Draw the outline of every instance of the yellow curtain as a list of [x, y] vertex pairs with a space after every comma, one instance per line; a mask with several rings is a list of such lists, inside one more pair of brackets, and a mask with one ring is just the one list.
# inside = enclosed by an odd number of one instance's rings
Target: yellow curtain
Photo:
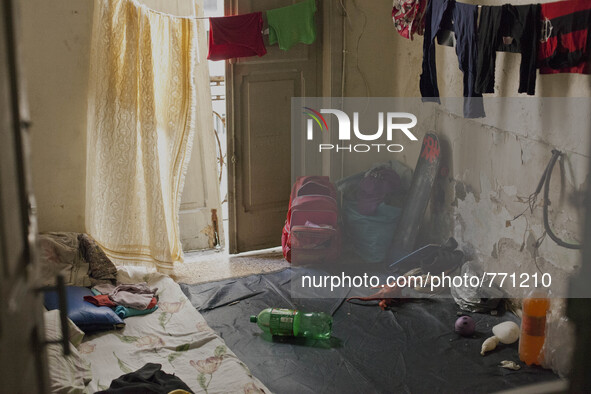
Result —
[[171, 272], [174, 262], [182, 261], [183, 254], [179, 236], [178, 215], [184, 176], [189, 159], [195, 126], [196, 94], [194, 76], [197, 41], [197, 22], [190, 18], [175, 17], [153, 11], [133, 0], [95, 0], [89, 88], [86, 199], [86, 229], [115, 263], [152, 266], [163, 272]]

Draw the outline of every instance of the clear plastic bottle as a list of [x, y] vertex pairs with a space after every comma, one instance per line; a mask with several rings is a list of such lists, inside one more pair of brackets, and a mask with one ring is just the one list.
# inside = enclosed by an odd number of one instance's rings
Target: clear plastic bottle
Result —
[[529, 365], [535, 364], [540, 366], [544, 358], [541, 351], [545, 341], [546, 315], [550, 306], [550, 301], [544, 293], [534, 289], [527, 298], [523, 299], [522, 312], [521, 332], [519, 344], [519, 359]]
[[329, 339], [331, 335], [332, 323], [332, 317], [326, 313], [320, 312], [303, 312], [296, 310], [277, 308], [268, 308], [263, 310], [256, 316], [250, 316], [250, 321], [257, 324], [263, 331], [271, 335], [284, 336], [304, 337], [315, 339]]

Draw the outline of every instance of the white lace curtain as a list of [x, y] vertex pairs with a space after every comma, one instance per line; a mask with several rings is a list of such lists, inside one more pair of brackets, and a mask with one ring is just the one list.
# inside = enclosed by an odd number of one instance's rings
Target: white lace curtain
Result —
[[185, 172], [189, 160], [194, 131], [197, 98], [194, 79], [196, 63], [197, 23], [195, 19], [169, 16], [152, 10], [134, 0], [95, 0], [89, 88], [86, 211], [86, 229], [115, 263], [154, 266], [161, 272], [171, 272], [174, 262], [182, 261], [182, 249], [179, 236], [178, 213]]

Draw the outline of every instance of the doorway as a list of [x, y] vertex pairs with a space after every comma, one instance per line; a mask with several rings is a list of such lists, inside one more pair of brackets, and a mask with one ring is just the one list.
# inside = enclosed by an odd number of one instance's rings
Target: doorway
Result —
[[[219, 194], [219, 208], [215, 216], [218, 228], [213, 234], [209, 231], [215, 228], [211, 204], [193, 205], [191, 209], [199, 209], [205, 213], [190, 220], [206, 220], [191, 226], [181, 226], [181, 234], [189, 233], [187, 238], [195, 237], [195, 232], [209, 233], [206, 246], [203, 241], [184, 246], [185, 250], [220, 249], [232, 254], [275, 247], [281, 245], [281, 233], [287, 211], [291, 186], [291, 97], [340, 96], [343, 30], [343, 13], [331, 2], [318, 1], [316, 14], [317, 32], [316, 42], [310, 45], [297, 44], [288, 51], [283, 51], [276, 45], [268, 45], [268, 29], [265, 21], [263, 36], [267, 50], [266, 56], [233, 59], [208, 63], [211, 93], [211, 116], [213, 127], [211, 148], [215, 153], [215, 180], [217, 188], [211, 195]], [[204, 17], [244, 14], [268, 10], [293, 4], [301, 0], [204, 0], [203, 13]], [[209, 24], [206, 20], [204, 34], [208, 34]], [[188, 173], [187, 178], [197, 179]], [[202, 57], [208, 51], [204, 48]], [[198, 192], [208, 194], [207, 190]]]
[[[225, 63], [222, 61], [212, 61], [208, 60], [208, 66], [210, 78], [213, 130], [216, 142], [216, 153], [217, 173], [219, 185], [219, 193], [221, 201], [221, 214], [218, 218], [222, 224], [221, 229], [224, 235], [228, 234], [229, 225], [228, 212], [227, 146], [226, 113], [226, 76]], [[224, 15], [224, 0], [205, 0], [204, 5], [204, 17], [219, 17]], [[226, 245], [218, 244], [218, 248], [224, 249]]]

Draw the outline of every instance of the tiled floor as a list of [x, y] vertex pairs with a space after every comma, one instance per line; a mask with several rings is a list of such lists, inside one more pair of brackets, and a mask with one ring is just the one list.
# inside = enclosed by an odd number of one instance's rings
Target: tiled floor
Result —
[[172, 275], [171, 276], [176, 282], [190, 284], [207, 282], [262, 273], [268, 273], [282, 270], [290, 266], [284, 259], [280, 248], [273, 248], [260, 251], [249, 252], [235, 255], [230, 255], [224, 251], [212, 251], [190, 252], [185, 254], [185, 262], [181, 264], [176, 264]]

